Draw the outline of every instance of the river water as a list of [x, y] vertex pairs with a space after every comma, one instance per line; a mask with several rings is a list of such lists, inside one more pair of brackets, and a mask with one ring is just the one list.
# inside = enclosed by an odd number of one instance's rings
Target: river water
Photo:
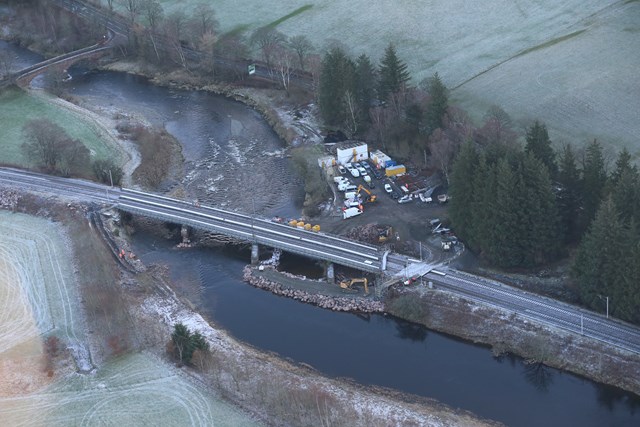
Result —
[[[237, 338], [252, 345], [310, 365], [329, 376], [352, 378], [361, 383], [384, 386], [436, 399], [446, 404], [515, 426], [640, 426], [640, 397], [550, 368], [531, 368], [518, 357], [494, 358], [488, 348], [472, 344], [382, 315], [364, 316], [326, 311], [256, 289], [242, 282], [242, 269], [249, 260], [248, 252], [232, 248], [176, 250], [171, 243], [138, 232], [132, 244], [145, 263], [163, 263], [169, 265], [173, 279], [202, 289], [197, 301], [203, 311]], [[87, 73], [80, 70], [72, 72], [71, 92], [84, 101], [106, 109], [113, 108], [134, 113], [152, 123], [165, 126], [183, 145], [187, 176], [183, 183], [205, 200], [245, 211], [258, 200], [256, 211], [265, 215], [297, 216], [300, 209], [300, 186], [283, 151], [283, 145], [254, 111], [240, 104], [213, 95], [154, 87], [141, 78], [110, 72]], [[230, 182], [244, 190], [232, 200], [224, 190]], [[256, 182], [272, 184], [263, 189]]]

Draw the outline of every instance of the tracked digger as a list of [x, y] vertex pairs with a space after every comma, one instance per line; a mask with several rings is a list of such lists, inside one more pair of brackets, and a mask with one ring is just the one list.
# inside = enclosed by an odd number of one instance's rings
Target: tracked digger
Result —
[[343, 280], [339, 283], [340, 288], [342, 288], [343, 292], [354, 293], [358, 293], [358, 290], [353, 288], [354, 284], [355, 285], [363, 284], [365, 296], [369, 294], [368, 284], [368, 280], [365, 278], [356, 278]]
[[376, 201], [378, 197], [362, 185], [359, 185], [357, 189], [357, 193], [359, 196], [361, 191], [363, 191], [364, 192], [366, 196], [364, 198], [365, 201], [371, 203]]

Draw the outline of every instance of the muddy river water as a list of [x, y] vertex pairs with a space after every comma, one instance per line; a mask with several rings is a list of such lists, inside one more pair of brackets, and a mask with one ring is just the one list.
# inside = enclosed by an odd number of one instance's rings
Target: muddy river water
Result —
[[[169, 264], [172, 277], [179, 282], [187, 282], [200, 288], [199, 302], [202, 310], [237, 338], [252, 345], [310, 365], [329, 376], [352, 378], [361, 383], [378, 385], [433, 398], [451, 406], [469, 410], [481, 416], [516, 426], [640, 426], [640, 397], [550, 368], [532, 368], [516, 357], [494, 358], [490, 350], [392, 318], [379, 315], [365, 317], [331, 312], [273, 295], [245, 284], [241, 279], [242, 269], [249, 259], [248, 252], [231, 248], [217, 249], [174, 250], [172, 243], [139, 233], [133, 243], [144, 261]], [[167, 129], [181, 142], [185, 159], [185, 186], [207, 202], [250, 212], [252, 208], [262, 215], [297, 216], [300, 212], [301, 188], [288, 159], [284, 155], [284, 146], [257, 113], [241, 104], [213, 95], [154, 87], [141, 78], [110, 72], [87, 73], [77, 70], [70, 85], [71, 92], [84, 101], [105, 109], [123, 110]]]

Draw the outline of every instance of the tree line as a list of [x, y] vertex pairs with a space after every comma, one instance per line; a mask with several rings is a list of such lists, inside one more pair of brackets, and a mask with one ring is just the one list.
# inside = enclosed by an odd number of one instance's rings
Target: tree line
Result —
[[348, 56], [344, 48], [338, 45], [331, 47], [323, 56], [318, 74], [317, 98], [321, 115], [327, 125], [345, 130], [349, 137], [360, 137], [374, 142], [399, 159], [422, 159], [424, 166], [428, 165], [430, 159], [435, 166], [451, 163], [453, 152], [450, 148], [464, 139], [464, 131], [456, 130], [454, 121], [458, 112], [448, 116], [448, 90], [437, 73], [420, 82], [417, 88], [410, 84], [411, 76], [404, 61], [399, 58], [395, 46], [389, 43], [377, 66], [367, 54], [362, 54], [354, 60]]
[[545, 125], [536, 121], [527, 131], [525, 147], [493, 143], [484, 146], [473, 139], [463, 145], [453, 165], [449, 192], [451, 196], [449, 215], [456, 232], [474, 252], [491, 264], [503, 268], [537, 267], [572, 254], [571, 275], [582, 303], [601, 312], [608, 296], [611, 300], [611, 313], [619, 318], [638, 323], [640, 319], [640, 224], [640, 175], [627, 150], [622, 149], [612, 171], [608, 173], [602, 147], [595, 139], [586, 147], [582, 156], [578, 156], [571, 144], [567, 144], [557, 153], [553, 150]]

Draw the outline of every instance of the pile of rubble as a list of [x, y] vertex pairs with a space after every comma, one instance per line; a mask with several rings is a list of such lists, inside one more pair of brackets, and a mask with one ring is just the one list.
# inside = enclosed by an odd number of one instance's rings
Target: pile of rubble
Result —
[[336, 297], [306, 292], [301, 290], [290, 289], [278, 283], [273, 282], [262, 277], [254, 276], [252, 266], [246, 266], [243, 275], [243, 280], [256, 287], [267, 290], [277, 295], [288, 297], [299, 301], [316, 305], [320, 307], [336, 311], [365, 313], [384, 312], [384, 305], [382, 302], [369, 299], [363, 299]]
[[375, 244], [380, 242], [380, 236], [386, 236], [389, 231], [389, 226], [382, 225], [378, 224], [366, 224], [361, 226], [355, 227], [351, 229], [346, 233], [346, 237], [350, 239], [366, 243]]
[[18, 202], [20, 198], [19, 194], [17, 192], [10, 190], [0, 190], [0, 208], [4, 209], [15, 210], [17, 207]]

